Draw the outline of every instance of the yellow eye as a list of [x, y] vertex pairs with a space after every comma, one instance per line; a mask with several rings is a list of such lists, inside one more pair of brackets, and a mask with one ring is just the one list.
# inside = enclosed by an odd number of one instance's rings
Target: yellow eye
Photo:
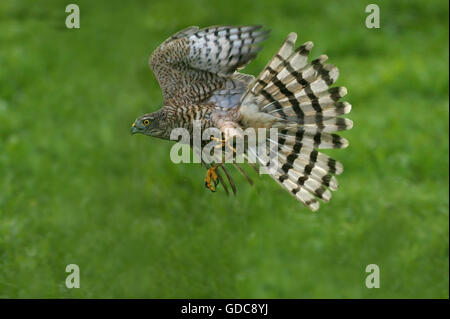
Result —
[[150, 122], [148, 119], [145, 119], [143, 122], [143, 123], [145, 126], [149, 126]]

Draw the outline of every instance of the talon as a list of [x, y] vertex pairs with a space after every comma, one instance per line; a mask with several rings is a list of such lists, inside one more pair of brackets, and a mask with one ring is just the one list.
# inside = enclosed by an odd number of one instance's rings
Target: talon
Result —
[[[217, 166], [211, 166], [207, 171], [205, 179], [205, 187], [209, 189], [213, 192], [217, 191], [216, 190], [216, 187], [219, 183], [218, 175], [215, 172], [215, 170], [219, 167]], [[214, 187], [213, 185], [214, 183]]]
[[236, 153], [236, 149], [232, 145], [228, 143], [229, 139], [228, 138], [222, 139], [217, 138], [215, 137], [211, 137], [211, 140], [213, 140], [221, 144], [215, 146], [215, 148], [222, 148], [227, 144], [233, 152], [234, 153]]
[[223, 148], [223, 147], [225, 144], [225, 140], [214, 137], [211, 137], [211, 140], [213, 140], [221, 144], [216, 145], [215, 148]]
[[213, 192], [217, 191], [215, 189], [209, 181], [209, 183], [205, 181], [205, 187], [209, 189]]

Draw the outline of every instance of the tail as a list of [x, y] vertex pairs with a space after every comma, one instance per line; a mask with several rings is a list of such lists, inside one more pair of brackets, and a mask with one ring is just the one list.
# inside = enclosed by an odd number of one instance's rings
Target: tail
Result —
[[[338, 183], [334, 175], [342, 174], [343, 168], [342, 164], [320, 152], [316, 149], [345, 148], [349, 145], [348, 140], [332, 132], [352, 129], [353, 123], [349, 119], [338, 117], [351, 111], [350, 103], [338, 101], [347, 93], [346, 87], [329, 87], [338, 79], [338, 70], [334, 65], [326, 64], [327, 56], [322, 55], [308, 64], [308, 56], [313, 46], [313, 42], [307, 42], [294, 50], [297, 34], [291, 32], [279, 50], [242, 96], [240, 110], [242, 123], [247, 127], [255, 127], [278, 128], [278, 141], [269, 140], [278, 147], [278, 168], [270, 174], [279, 184], [310, 209], [316, 211], [319, 207], [318, 198], [326, 202], [330, 200], [332, 191], [337, 190]], [[261, 160], [259, 165], [269, 165]]]

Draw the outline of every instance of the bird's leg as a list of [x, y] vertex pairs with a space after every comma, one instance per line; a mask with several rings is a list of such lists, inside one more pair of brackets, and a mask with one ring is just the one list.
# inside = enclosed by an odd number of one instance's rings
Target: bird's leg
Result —
[[223, 134], [223, 138], [221, 139], [213, 136], [212, 135], [211, 140], [213, 140], [220, 144], [215, 146], [215, 148], [223, 148], [226, 146], [227, 146], [232, 150], [233, 154], [236, 154], [236, 150], [234, 146], [230, 143], [236, 135], [234, 134], [233, 129], [229, 129], [231, 130], [226, 130]]
[[[216, 186], [218, 185], [219, 182], [219, 179], [217, 173], [215, 172], [216, 170], [221, 164], [215, 164], [217, 165], [213, 165], [209, 168], [208, 168], [205, 179], [205, 186], [213, 192], [217, 191], [216, 190]], [[213, 185], [214, 183], [214, 187]]]
[[212, 136], [211, 137], [210, 139], [217, 142], [218, 143], [220, 143], [214, 147], [216, 148], [221, 148], [225, 145], [225, 141], [224, 139], [220, 139], [216, 137]]
[[211, 140], [213, 140], [220, 144], [215, 146], [216, 149], [222, 148], [225, 153], [227, 146], [230, 150], [231, 149], [233, 155], [237, 153], [236, 149], [235, 149], [231, 143], [229, 143], [230, 138], [226, 138], [220, 139], [215, 137], [211, 137]]

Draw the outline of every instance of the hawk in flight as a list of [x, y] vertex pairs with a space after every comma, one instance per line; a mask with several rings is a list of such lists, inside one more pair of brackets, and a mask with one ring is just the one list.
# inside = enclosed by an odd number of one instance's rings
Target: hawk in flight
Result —
[[[185, 128], [192, 134], [194, 120], [200, 120], [202, 130], [213, 127], [219, 129], [223, 137], [222, 144], [237, 135], [238, 129], [257, 128], [276, 128], [278, 133], [276, 142], [267, 137], [267, 141], [276, 146], [278, 166], [269, 173], [281, 186], [310, 209], [316, 211], [319, 207], [318, 199], [328, 202], [338, 185], [335, 175], [342, 173], [344, 165], [317, 150], [348, 147], [348, 141], [333, 132], [352, 129], [352, 121], [339, 116], [351, 112], [350, 103], [338, 101], [347, 93], [346, 87], [329, 87], [338, 79], [338, 69], [333, 64], [326, 64], [327, 56], [323, 55], [309, 62], [308, 57], [313, 46], [313, 42], [306, 42], [295, 49], [296, 33], [290, 33], [278, 51], [257, 77], [239, 72], [261, 50], [260, 44], [269, 34], [259, 26], [214, 26], [202, 29], [193, 26], [180, 31], [163, 42], [151, 55], [149, 63], [161, 87], [164, 100], [163, 105], [158, 111], [137, 117], [130, 131], [169, 140], [171, 131], [176, 128]], [[223, 172], [234, 193], [236, 192], [235, 184], [223, 163], [206, 164], [207, 170], [205, 185], [214, 192], [219, 180], [228, 194], [228, 189], [222, 174]], [[251, 179], [238, 164], [232, 164], [252, 183]], [[267, 162], [256, 156], [258, 166], [268, 166]], [[244, 154], [255, 153], [254, 149], [247, 146]]]

